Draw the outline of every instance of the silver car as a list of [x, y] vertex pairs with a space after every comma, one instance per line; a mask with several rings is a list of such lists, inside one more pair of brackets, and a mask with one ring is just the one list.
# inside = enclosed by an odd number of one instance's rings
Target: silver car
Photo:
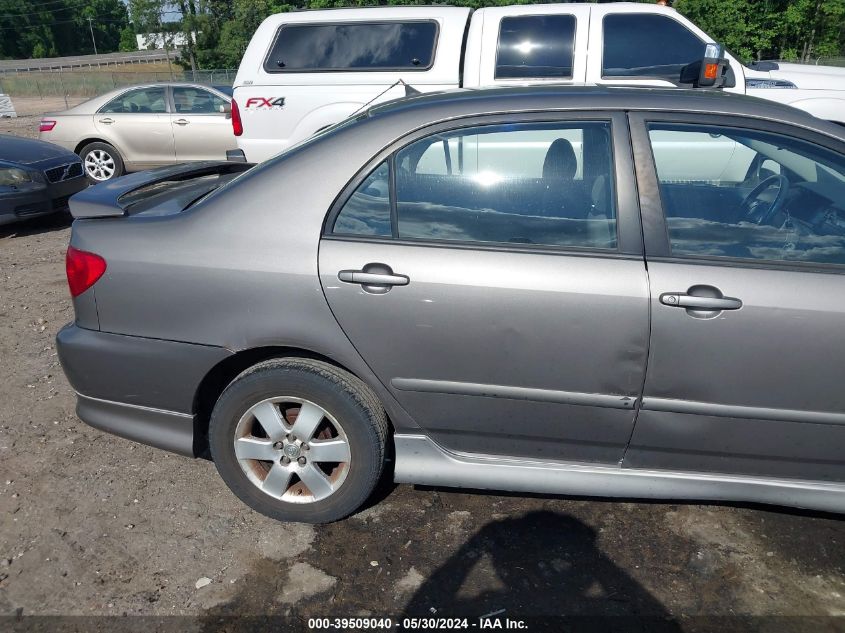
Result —
[[168, 84], [141, 85], [119, 88], [62, 112], [46, 114], [40, 121], [39, 138], [59, 145], [81, 156], [88, 179], [95, 183], [106, 181], [128, 172], [190, 161], [225, 160], [227, 150], [237, 148], [231, 124], [231, 88], [192, 84]]
[[546, 493], [623, 497], [749, 501], [845, 512], [845, 130], [783, 105], [709, 91], [550, 87], [470, 91], [413, 97], [374, 108], [260, 165], [209, 163], [138, 174], [80, 193], [70, 201], [75, 220], [67, 259], [76, 320], [57, 335], [60, 360], [78, 396], [78, 415], [92, 426], [187, 456], [210, 455], [228, 486], [252, 508], [280, 520], [326, 522], [351, 514], [368, 498], [387, 463], [396, 482]]

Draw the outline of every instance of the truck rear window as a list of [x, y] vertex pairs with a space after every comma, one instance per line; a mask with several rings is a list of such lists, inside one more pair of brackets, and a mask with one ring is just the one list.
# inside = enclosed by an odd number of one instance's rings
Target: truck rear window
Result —
[[495, 73], [495, 79], [522, 78], [571, 78], [573, 74], [573, 57], [576, 21], [573, 15], [529, 15], [527, 16], [505, 17], [501, 20]]
[[438, 24], [434, 21], [412, 21], [366, 22], [323, 24], [288, 24], [281, 26], [263, 68], [268, 72], [380, 71], [397, 70], [423, 71], [430, 68], [433, 62], [438, 32]]

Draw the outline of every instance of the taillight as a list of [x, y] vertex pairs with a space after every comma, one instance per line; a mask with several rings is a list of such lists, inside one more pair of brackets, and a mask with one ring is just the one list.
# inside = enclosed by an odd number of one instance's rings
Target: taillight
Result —
[[102, 276], [106, 269], [106, 261], [98, 255], [68, 246], [66, 258], [66, 270], [69, 287], [72, 297], [76, 297], [94, 285]]
[[41, 119], [39, 127], [39, 132], [48, 132], [53, 130], [57, 123], [55, 120]]
[[231, 118], [233, 130], [235, 136], [241, 136], [243, 133], [243, 127], [241, 117], [239, 111], [238, 105], [234, 99], [232, 99], [231, 104]]

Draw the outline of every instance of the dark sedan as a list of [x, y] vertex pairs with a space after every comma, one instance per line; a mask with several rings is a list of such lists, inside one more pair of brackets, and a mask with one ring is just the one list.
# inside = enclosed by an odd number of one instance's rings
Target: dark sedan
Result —
[[67, 210], [69, 197], [85, 188], [88, 184], [83, 172], [81, 159], [73, 153], [50, 143], [0, 134], [0, 225], [30, 218]]

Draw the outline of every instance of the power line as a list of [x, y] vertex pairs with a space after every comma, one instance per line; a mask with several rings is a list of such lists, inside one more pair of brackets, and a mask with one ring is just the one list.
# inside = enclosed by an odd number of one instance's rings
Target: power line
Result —
[[[0, 14], [0, 17], [5, 18], [24, 17], [38, 15], [42, 15], [46, 13], [57, 13], [61, 11], [74, 10], [82, 7], [86, 2], [86, 0], [57, 0], [57, 1], [66, 3], [68, 6], [48, 8], [32, 12], [18, 13], [4, 13]], [[73, 3], [80, 3], [74, 5]]]
[[[81, 27], [84, 25], [77, 20], [64, 20], [60, 21], [55, 21], [37, 25], [33, 25], [10, 27], [0, 27], [0, 30], [11, 30], [34, 29], [50, 28], [55, 25], [68, 24], [75, 24]], [[100, 23], [129, 23], [124, 20], [107, 19], [99, 18], [96, 20]]]

